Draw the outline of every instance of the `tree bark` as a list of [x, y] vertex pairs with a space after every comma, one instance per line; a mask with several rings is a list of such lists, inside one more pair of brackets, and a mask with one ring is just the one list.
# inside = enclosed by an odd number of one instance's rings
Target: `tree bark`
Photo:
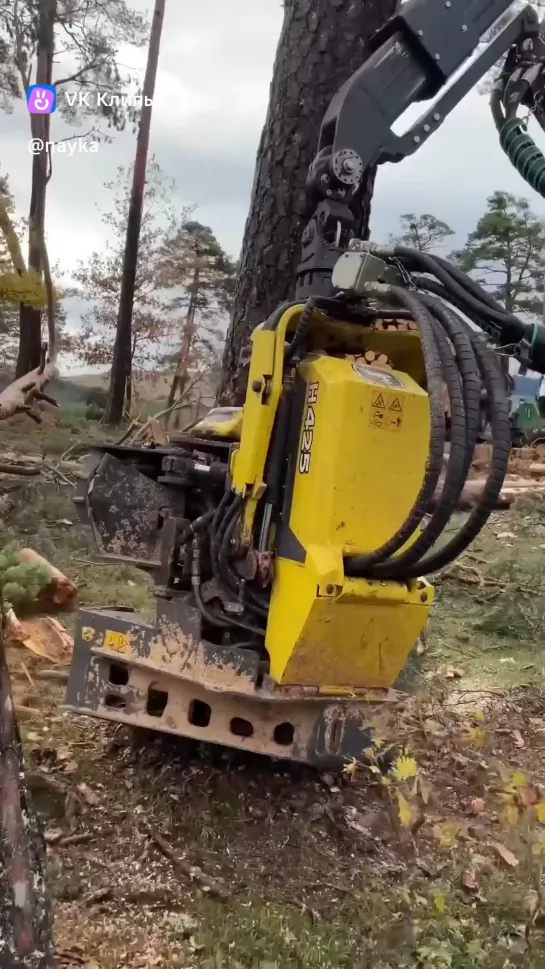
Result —
[[[31, 200], [29, 214], [29, 236], [28, 269], [41, 275], [43, 270], [43, 249], [46, 199], [46, 191], [48, 179], [48, 152], [47, 143], [50, 138], [50, 115], [39, 115], [31, 114], [30, 119], [32, 139], [41, 139], [42, 145], [41, 150], [33, 156]], [[16, 377], [20, 377], [39, 366], [42, 352], [41, 325], [41, 308], [22, 303], [20, 307], [20, 336], [18, 357], [16, 367]], [[37, 60], [36, 84], [51, 84], [54, 52], [54, 28], [56, 17], [56, 0], [40, 0], [38, 17]]]
[[131, 357], [132, 319], [139, 244], [152, 109], [166, 0], [155, 0], [153, 16], [142, 95], [143, 99], [138, 134], [128, 217], [116, 335], [113, 352], [108, 405], [105, 414], [105, 422], [112, 426], [121, 423], [128, 386], [131, 379], [132, 362]]
[[45, 856], [45, 845], [26, 791], [22, 748], [14, 711], [4, 646], [4, 619], [0, 626], [0, 964], [3, 969], [51, 969], [53, 962], [52, 918], [49, 900], [44, 880]]
[[[292, 297], [300, 254], [300, 244], [305, 208], [304, 187], [308, 168], [316, 151], [322, 118], [333, 94], [364, 61], [366, 40], [395, 12], [396, 0], [285, 0], [285, 16], [276, 56], [268, 110], [258, 149], [249, 215], [246, 223], [231, 320], [223, 358], [223, 376], [218, 396], [219, 403], [235, 403], [235, 383], [241, 352], [255, 326], [264, 320], [278, 304]], [[375, 170], [369, 170], [364, 179], [358, 207], [356, 233], [361, 238], [367, 237]]]

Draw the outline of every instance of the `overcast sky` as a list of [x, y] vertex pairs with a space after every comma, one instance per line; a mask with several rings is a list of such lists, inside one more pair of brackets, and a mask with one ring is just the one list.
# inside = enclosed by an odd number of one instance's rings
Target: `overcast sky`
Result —
[[[237, 257], [249, 203], [256, 149], [267, 106], [269, 85], [282, 16], [281, 0], [209, 0], [205, 3], [168, 0], [153, 113], [150, 150], [168, 176], [175, 179], [178, 206], [197, 203], [196, 219], [210, 225], [229, 254]], [[399, 164], [380, 168], [372, 214], [373, 237], [379, 241], [395, 230], [401, 212], [430, 212], [452, 225], [457, 234], [456, 243], [462, 243], [483, 210], [488, 195], [497, 188], [528, 196], [536, 212], [545, 216], [545, 203], [531, 192], [510, 165], [499, 147], [486, 97], [476, 93], [469, 95], [419, 153]], [[109, 204], [103, 183], [114, 178], [118, 166], [132, 163], [135, 137], [128, 131], [115, 136], [115, 143], [101, 147], [98, 154], [56, 155], [48, 197], [47, 231], [51, 261], [59, 261], [66, 272], [105, 242], [98, 209]], [[0, 172], [8, 174], [21, 215], [28, 210], [31, 156], [28, 150], [29, 120], [24, 103], [18, 103], [12, 114], [0, 114], [1, 157]], [[55, 139], [71, 133], [57, 114], [52, 128]], [[142, 65], [145, 52], [123, 52], [122, 61]], [[151, 10], [151, 3], [140, 0], [138, 7]]]

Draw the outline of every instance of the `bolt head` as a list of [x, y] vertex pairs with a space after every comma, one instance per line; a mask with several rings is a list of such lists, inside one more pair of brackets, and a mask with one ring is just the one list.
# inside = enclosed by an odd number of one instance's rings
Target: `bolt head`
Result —
[[258, 393], [262, 391], [263, 387], [263, 382], [257, 379], [252, 381], [251, 388], [255, 393]]

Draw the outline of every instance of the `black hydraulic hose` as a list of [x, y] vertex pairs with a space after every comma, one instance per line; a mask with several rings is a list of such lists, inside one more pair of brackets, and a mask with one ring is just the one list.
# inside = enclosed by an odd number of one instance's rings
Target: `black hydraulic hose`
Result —
[[435, 254], [431, 257], [443, 268], [461, 285], [473, 295], [498, 313], [506, 313], [504, 307], [482, 287], [456, 266], [451, 263], [447, 259]]
[[[422, 252], [401, 246], [394, 246], [393, 254], [403, 265], [407, 260], [411, 267], [415, 266], [425, 272], [435, 275], [453, 294], [467, 303], [468, 307], [482, 314], [482, 300], [475, 297], [462, 286], [431, 256]], [[525, 324], [513, 314], [487, 307], [486, 318], [500, 325], [504, 330], [511, 326], [515, 333], [512, 342], [520, 342], [531, 329], [531, 325]], [[389, 254], [377, 248], [377, 252], [387, 258]]]
[[186, 528], [177, 541], [178, 548], [180, 548], [188, 542], [197, 532], [202, 530], [213, 518], [215, 511], [212, 510], [205, 513], [192, 521]]
[[481, 424], [481, 390], [482, 384], [479, 365], [475, 354], [470, 330], [467, 324], [439, 299], [420, 292], [419, 297], [441, 323], [454, 347], [463, 387], [466, 411], [467, 440], [466, 455], [466, 473], [469, 471]]
[[507, 471], [509, 456], [511, 449], [511, 429], [504, 377], [493, 352], [483, 345], [478, 336], [470, 331], [470, 337], [485, 387], [491, 401], [491, 422], [493, 442], [493, 449], [489, 473], [480, 499], [461, 529], [451, 540], [403, 576], [408, 579], [413, 578], [439, 570], [459, 556], [472, 542], [482, 529], [496, 506]]
[[443, 386], [441, 371], [441, 360], [434, 332], [434, 320], [430, 313], [414, 294], [399, 287], [378, 287], [380, 297], [386, 296], [410, 310], [419, 327], [426, 371], [427, 387], [430, 404], [430, 438], [428, 458], [422, 484], [413, 506], [406, 520], [394, 535], [377, 549], [363, 555], [345, 557], [345, 572], [347, 576], [369, 575], [372, 568], [400, 549], [413, 534], [425, 515], [438, 483], [443, 464], [445, 437]]
[[193, 593], [199, 611], [203, 617], [212, 625], [221, 628], [228, 629], [230, 624], [207, 607], [202, 598], [201, 590], [200, 547], [199, 537], [195, 535], [192, 541], [192, 550], [191, 581]]
[[[410, 567], [421, 561], [422, 557], [431, 549], [444, 530], [457, 506], [467, 475], [468, 432], [466, 411], [467, 387], [462, 380], [458, 365], [442, 327], [443, 319], [442, 315], [436, 315], [437, 324], [435, 334], [441, 359], [442, 373], [449, 395], [451, 411], [451, 435], [450, 450], [443, 487], [440, 498], [432, 515], [416, 540], [400, 555], [372, 567], [371, 573], [374, 578], [405, 578]], [[472, 416], [472, 429], [475, 422], [474, 408], [479, 406], [480, 384], [478, 390], [471, 396]], [[456, 332], [458, 343], [465, 344], [459, 328], [450, 320], [452, 333]], [[470, 353], [475, 367], [475, 359], [470, 348]]]
[[310, 296], [306, 301], [300, 316], [291, 342], [287, 348], [285, 354], [285, 364], [293, 363], [304, 346], [306, 338], [311, 322], [313, 313], [316, 306], [316, 299]]

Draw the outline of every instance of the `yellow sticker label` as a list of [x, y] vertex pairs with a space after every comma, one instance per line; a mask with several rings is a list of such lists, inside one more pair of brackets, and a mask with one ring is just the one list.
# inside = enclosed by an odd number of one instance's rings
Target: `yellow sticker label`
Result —
[[373, 398], [371, 406], [369, 424], [371, 428], [393, 431], [399, 431], [402, 427], [404, 403], [403, 397], [384, 393], [379, 393]]
[[86, 626], [87, 627], [82, 627], [82, 637], [84, 641], [90, 641], [94, 638], [96, 631], [94, 627], [90, 627]]
[[119, 652], [124, 652], [128, 650], [129, 646], [129, 634], [117, 631], [107, 630], [104, 635], [104, 642], [103, 644], [104, 648]]
[[380, 429], [384, 428], [385, 424], [385, 412], [384, 408], [372, 408], [369, 422], [371, 427], [375, 428]]

